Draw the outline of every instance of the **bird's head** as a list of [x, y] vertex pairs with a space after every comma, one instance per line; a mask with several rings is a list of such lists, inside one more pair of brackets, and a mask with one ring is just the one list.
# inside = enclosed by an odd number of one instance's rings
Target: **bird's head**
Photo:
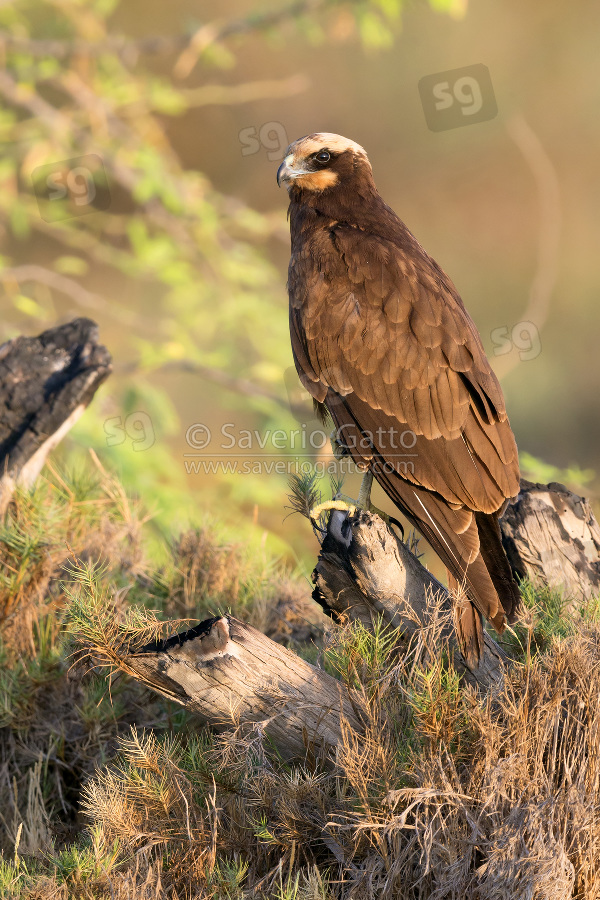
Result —
[[340, 135], [329, 133], [313, 133], [295, 141], [287, 148], [284, 159], [277, 172], [277, 185], [285, 185], [291, 195], [299, 191], [314, 194], [330, 191], [337, 187], [348, 190], [356, 180], [365, 177], [371, 182], [371, 167], [365, 151], [359, 144]]

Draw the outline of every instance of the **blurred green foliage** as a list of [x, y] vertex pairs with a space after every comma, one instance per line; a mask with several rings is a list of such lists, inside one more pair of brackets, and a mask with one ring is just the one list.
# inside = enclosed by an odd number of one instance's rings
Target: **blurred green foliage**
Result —
[[[119, 0], [34, 0], [0, 6], [0, 19], [6, 67], [0, 76], [0, 143], [0, 226], [5, 240], [0, 272], [5, 338], [26, 329], [34, 332], [72, 314], [88, 315], [110, 328], [109, 348], [115, 353], [115, 373], [73, 433], [66, 450], [70, 462], [76, 462], [76, 447], [96, 450], [105, 464], [117, 468], [128, 489], [142, 494], [160, 523], [169, 527], [197, 514], [198, 494], [191, 492], [174, 447], [185, 433], [180, 398], [159, 387], [153, 376], [158, 370], [204, 367], [191, 389], [204, 396], [223, 372], [235, 390], [217, 397], [259, 431], [299, 428], [287, 405], [281, 374], [292, 365], [283, 285], [266, 249], [281, 223], [216, 190], [201, 170], [184, 166], [170, 133], [171, 125], [203, 101], [202, 87], [190, 88], [184, 76], [199, 70], [207, 82], [219, 70], [232, 65], [245, 40], [227, 41], [230, 33], [261, 33], [268, 42], [285, 26], [295, 40], [325, 41], [340, 17], [351, 17], [357, 36], [368, 51], [391, 44], [400, 25], [401, 0], [368, 0], [364, 2], [308, 2], [209, 25], [190, 21], [187, 34], [158, 39], [161, 65], [157, 65], [151, 39], [132, 41], [113, 27]], [[237, 476], [224, 472], [207, 475], [201, 483], [211, 501], [223, 500], [232, 507], [282, 507], [287, 474]], [[461, 12], [457, 0], [431, 3], [452, 15]], [[236, 394], [237, 380], [243, 379], [246, 389]]]
[[564, 469], [545, 462], [526, 452], [520, 452], [520, 459], [521, 470], [523, 477], [535, 482], [545, 484], [553, 482], [564, 483], [572, 489], [587, 489], [597, 473], [590, 469], [583, 469], [576, 464], [572, 464]]

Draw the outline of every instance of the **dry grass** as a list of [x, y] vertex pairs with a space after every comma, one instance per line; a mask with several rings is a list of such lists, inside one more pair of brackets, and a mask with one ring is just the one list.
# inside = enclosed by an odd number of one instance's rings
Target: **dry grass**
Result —
[[[386, 629], [331, 628], [321, 652], [327, 668], [359, 693], [367, 713], [365, 742], [346, 729], [332, 768], [309, 761], [285, 765], [255, 732], [230, 731], [217, 735], [120, 675], [107, 684], [84, 674], [82, 661], [72, 671], [63, 607], [68, 600], [81, 643], [96, 663], [111, 663], [110, 647], [131, 645], [168, 626], [141, 605], [159, 606], [163, 616], [199, 616], [228, 609], [256, 624], [305, 654], [322, 637], [322, 622], [312, 616], [306, 589], [266, 562], [253, 565], [241, 548], [218, 542], [207, 529], [187, 533], [174, 545], [171, 562], [154, 572], [145, 564], [139, 545], [103, 544], [103, 565], [91, 567], [93, 536], [108, 527], [96, 505], [75, 502], [63, 487], [63, 500], [20, 498], [0, 542], [11, 609], [7, 635], [29, 628], [23, 644], [4, 646], [0, 679], [0, 896], [41, 898], [249, 900], [504, 900], [595, 900], [600, 897], [600, 622], [597, 603], [574, 612], [554, 593], [526, 586], [528, 613], [506, 642], [516, 661], [495, 697], [482, 698], [463, 685], [442, 652], [431, 654], [442, 623], [433, 615], [429, 630], [408, 648]], [[110, 509], [111, 526], [138, 533], [136, 514]], [[69, 524], [83, 566], [58, 552]], [[44, 571], [38, 536], [43, 535], [50, 564]], [[8, 586], [11, 568], [26, 574], [13, 583], [17, 601]], [[78, 508], [91, 513], [88, 523], [76, 522]], [[39, 561], [28, 573], [25, 554]]]
[[[328, 874], [321, 886], [325, 896], [357, 898], [464, 898], [590, 898], [598, 896], [600, 827], [598, 731], [600, 694], [600, 636], [593, 607], [584, 610], [578, 623], [563, 623], [552, 606], [529, 615], [529, 626], [521, 631], [525, 659], [517, 660], [498, 696], [484, 700], [462, 685], [451, 667], [430, 655], [433, 633], [400, 652], [394, 634], [379, 627], [373, 635], [354, 625], [335, 632], [326, 653], [329, 666], [361, 693], [369, 715], [366, 743], [347, 730], [332, 772], [288, 767], [267, 751], [258, 736], [187, 736], [183, 742], [159, 744], [153, 736], [136, 734], [121, 742], [121, 756], [115, 766], [99, 774], [85, 789], [85, 811], [107, 840], [119, 842], [124, 855], [142, 851], [154, 859], [171, 861], [161, 880], [167, 896], [277, 896], [290, 897], [310, 870]], [[240, 884], [232, 892], [232, 871]]]
[[151, 600], [170, 617], [204, 619], [213, 615], [215, 611], [228, 612], [252, 625], [274, 639], [291, 646], [321, 637], [327, 620], [311, 598], [309, 586], [291, 578], [283, 567], [267, 557], [258, 557], [250, 548], [223, 540], [214, 524], [184, 532], [171, 548], [171, 560], [145, 586]]
[[80, 831], [79, 788], [99, 763], [114, 753], [116, 734], [140, 718], [134, 704], [139, 688], [122, 684], [115, 689], [113, 705], [106, 696], [105, 683], [69, 675], [70, 661], [64, 625], [67, 596], [76, 563], [86, 559], [101, 560], [114, 587], [119, 589], [143, 571], [139, 515], [117, 482], [95, 466], [88, 473], [67, 479], [57, 472], [39, 482], [34, 492], [18, 494], [0, 528], [0, 850], [13, 849], [18, 836], [22, 853], [30, 854], [76, 835]]
[[63, 587], [73, 561], [91, 559], [101, 561], [111, 570], [125, 576], [138, 576], [143, 569], [140, 535], [140, 516], [135, 504], [126, 497], [121, 485], [98, 465], [81, 473], [66, 475], [54, 470], [48, 479], [39, 479], [34, 492], [19, 492], [0, 525], [0, 632], [6, 649], [18, 654], [35, 655], [34, 629], [39, 620], [59, 610], [58, 621], [65, 599]]

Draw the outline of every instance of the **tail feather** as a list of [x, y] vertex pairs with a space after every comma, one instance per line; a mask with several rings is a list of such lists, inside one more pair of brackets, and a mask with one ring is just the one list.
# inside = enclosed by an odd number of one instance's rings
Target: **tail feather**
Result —
[[501, 600], [508, 622], [511, 623], [515, 621], [521, 601], [520, 591], [514, 578], [502, 544], [498, 515], [491, 514], [475, 513], [480, 543], [480, 552], [490, 577]]
[[482, 615], [466, 594], [464, 588], [460, 585], [451, 572], [447, 569], [448, 585], [453, 594], [454, 602], [452, 609], [452, 615], [460, 649], [467, 664], [471, 669], [477, 669], [481, 660], [484, 649], [484, 640]]
[[[461, 587], [453, 614], [460, 648], [469, 666], [476, 669], [483, 653], [483, 636], [482, 615], [490, 621], [498, 633], [502, 633], [508, 621], [514, 621], [520, 601], [520, 594], [502, 546], [498, 521], [498, 512], [486, 513], [477, 512], [466, 506], [451, 503], [438, 493], [402, 478], [399, 473], [385, 465], [385, 460], [375, 453], [376, 467], [373, 474], [385, 492], [416, 529], [421, 533], [447, 568], [457, 586]], [[338, 398], [330, 392], [328, 406], [337, 428], [352, 426], [360, 433], [361, 429], [354, 412], [348, 406], [349, 398]], [[363, 455], [356, 444], [350, 447], [350, 453], [357, 463], [370, 464], [373, 460], [373, 453]], [[374, 413], [381, 419], [381, 412], [370, 408], [366, 403], [355, 401], [366, 424]]]

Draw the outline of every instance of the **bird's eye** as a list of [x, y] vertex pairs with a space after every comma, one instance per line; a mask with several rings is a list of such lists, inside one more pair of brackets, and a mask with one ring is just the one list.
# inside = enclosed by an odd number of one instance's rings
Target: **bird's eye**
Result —
[[315, 155], [315, 159], [322, 164], [329, 162], [330, 158], [330, 153], [326, 150], [321, 150]]

